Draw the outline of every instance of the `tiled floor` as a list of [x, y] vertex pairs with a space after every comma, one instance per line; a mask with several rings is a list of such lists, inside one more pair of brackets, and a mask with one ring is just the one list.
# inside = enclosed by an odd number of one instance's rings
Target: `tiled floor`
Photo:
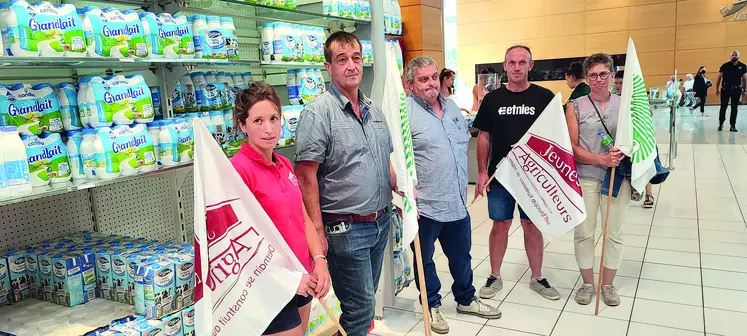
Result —
[[[580, 306], [572, 298], [573, 290], [581, 284], [573, 252], [572, 232], [546, 244], [543, 273], [562, 295], [560, 301], [547, 301], [529, 289], [528, 263], [523, 250], [522, 228], [514, 223], [503, 267], [504, 289], [489, 303], [498, 306], [503, 314], [502, 319], [488, 320], [456, 314], [455, 302], [450, 294], [451, 279], [444, 256], [440, 255], [435, 259], [442, 284], [443, 303], [451, 330], [450, 335], [469, 336], [507, 335], [512, 336], [547, 335], [559, 336], [608, 335], [634, 336], [747, 335], [744, 325], [747, 320], [747, 223], [747, 111], [742, 108], [738, 126], [743, 133], [716, 132], [718, 110], [710, 106], [704, 118], [687, 110], [681, 111], [678, 124], [680, 142], [675, 168], [664, 185], [654, 189], [658, 200], [655, 209], [642, 209], [640, 203], [631, 205], [626, 216], [626, 245], [624, 257], [616, 282], [622, 301], [619, 307], [608, 307], [602, 303], [598, 318], [593, 315], [594, 305]], [[373, 335], [423, 335], [423, 325], [417, 290], [412, 286], [398, 295], [395, 308], [386, 308], [383, 322], [378, 320]], [[492, 224], [487, 217], [487, 203], [483, 198], [470, 207], [473, 227], [472, 267], [475, 271], [475, 287], [482, 287], [490, 271], [488, 258], [487, 237]], [[666, 126], [667, 111], [658, 109], [656, 116], [662, 159], [666, 163], [668, 138]], [[598, 239], [597, 257], [602, 250]]]

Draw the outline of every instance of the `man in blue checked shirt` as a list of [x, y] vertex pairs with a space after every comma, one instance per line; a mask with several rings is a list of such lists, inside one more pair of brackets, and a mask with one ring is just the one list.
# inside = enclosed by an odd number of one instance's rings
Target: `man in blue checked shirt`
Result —
[[413, 149], [418, 179], [418, 193], [417, 204], [420, 212], [419, 229], [427, 295], [431, 318], [431, 330], [445, 335], [449, 330], [439, 293], [441, 286], [433, 259], [436, 239], [440, 241], [443, 251], [449, 262], [449, 269], [454, 281], [452, 289], [457, 305], [457, 313], [473, 315], [488, 319], [501, 318], [501, 311], [482, 302], [475, 296], [470, 252], [471, 246], [471, 232], [470, 219], [467, 208], [468, 158], [468, 145], [470, 137], [460, 111], [454, 101], [446, 99], [440, 94], [439, 69], [433, 58], [420, 56], [415, 58], [408, 63], [406, 71], [407, 83], [412, 93], [406, 102], [410, 118]]

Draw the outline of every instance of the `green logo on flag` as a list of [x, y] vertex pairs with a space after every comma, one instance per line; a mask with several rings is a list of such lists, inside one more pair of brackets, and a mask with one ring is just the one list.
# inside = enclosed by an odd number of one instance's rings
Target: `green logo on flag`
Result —
[[648, 97], [643, 79], [640, 75], [636, 74], [633, 77], [633, 93], [631, 101], [631, 113], [633, 133], [633, 143], [632, 163], [638, 163], [643, 161], [656, 151], [656, 146], [653, 122], [650, 113], [650, 106]]
[[[409, 116], [406, 104], [406, 96], [403, 91], [400, 95], [400, 111], [401, 133], [404, 150], [405, 164], [407, 175], [411, 177], [415, 177], [415, 166], [413, 148], [410, 127]], [[403, 197], [403, 204], [405, 208], [404, 211], [409, 212], [413, 211], [411, 199], [410, 201], [408, 197]]]

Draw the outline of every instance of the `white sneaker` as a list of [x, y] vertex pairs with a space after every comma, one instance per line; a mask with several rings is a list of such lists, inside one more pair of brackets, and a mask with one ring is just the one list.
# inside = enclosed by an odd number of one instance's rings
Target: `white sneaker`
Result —
[[430, 308], [430, 318], [431, 322], [430, 326], [432, 331], [439, 334], [447, 334], [449, 331], [449, 327], [446, 318], [445, 313], [442, 307], [438, 307], [436, 308]]
[[503, 285], [502, 278], [497, 278], [491, 274], [487, 280], [485, 285], [481, 288], [479, 292], [480, 298], [486, 299], [490, 299], [494, 297], [501, 289], [502, 291]]
[[466, 306], [459, 304], [457, 306], [457, 313], [472, 315], [487, 319], [496, 319], [500, 318], [502, 314], [499, 309], [486, 304], [481, 302], [476, 296], [470, 304], [471, 305]]

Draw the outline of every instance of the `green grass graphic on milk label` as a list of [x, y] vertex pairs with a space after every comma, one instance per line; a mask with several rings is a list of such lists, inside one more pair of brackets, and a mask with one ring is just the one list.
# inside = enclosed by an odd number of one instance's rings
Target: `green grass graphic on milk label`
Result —
[[152, 117], [154, 113], [150, 90], [141, 75], [124, 76], [118, 75], [104, 78], [95, 78], [89, 83], [92, 87], [97, 110], [99, 115], [99, 120], [105, 120], [106, 123], [112, 122], [118, 125], [125, 125], [132, 124], [136, 118], [146, 119]]
[[87, 18], [90, 22], [95, 55], [90, 56], [121, 58], [145, 58], [148, 54], [147, 43], [143, 28], [138, 13], [131, 10], [120, 11], [113, 8], [107, 8], [102, 11], [96, 8], [86, 12]]
[[22, 136], [28, 159], [29, 170], [32, 186], [43, 186], [49, 184], [49, 182], [66, 182], [70, 180], [71, 176], [71, 172], [67, 148], [59, 134], [49, 134], [44, 137], [34, 136]]
[[63, 128], [62, 117], [58, 99], [51, 84], [38, 84], [31, 87], [27, 85], [19, 84], [10, 87], [5, 97], [6, 102], [2, 104], [5, 109], [4, 114], [7, 115], [7, 121], [9, 125], [16, 126], [20, 135], [37, 135], [43, 132], [62, 132]]
[[[98, 136], [101, 142], [103, 148], [103, 152], [96, 151], [95, 158], [97, 166], [96, 170], [97, 175], [116, 174], [121, 173], [126, 175], [137, 173], [139, 169], [138, 157], [139, 147], [148, 143], [147, 138], [145, 134], [134, 133], [130, 127], [126, 126], [120, 126], [112, 128], [104, 127], [98, 129]], [[102, 174], [98, 174], [101, 170]]]
[[74, 6], [69, 4], [56, 7], [49, 2], [41, 2], [30, 5], [25, 1], [17, 0], [10, 5], [7, 19], [10, 56], [80, 56], [86, 52], [85, 36], [81, 19], [77, 14]]
[[137, 162], [141, 171], [149, 171], [157, 168], [157, 159], [153, 140], [145, 124], [139, 124], [131, 128], [131, 132], [138, 138], [144, 138], [145, 141], [137, 146]]

